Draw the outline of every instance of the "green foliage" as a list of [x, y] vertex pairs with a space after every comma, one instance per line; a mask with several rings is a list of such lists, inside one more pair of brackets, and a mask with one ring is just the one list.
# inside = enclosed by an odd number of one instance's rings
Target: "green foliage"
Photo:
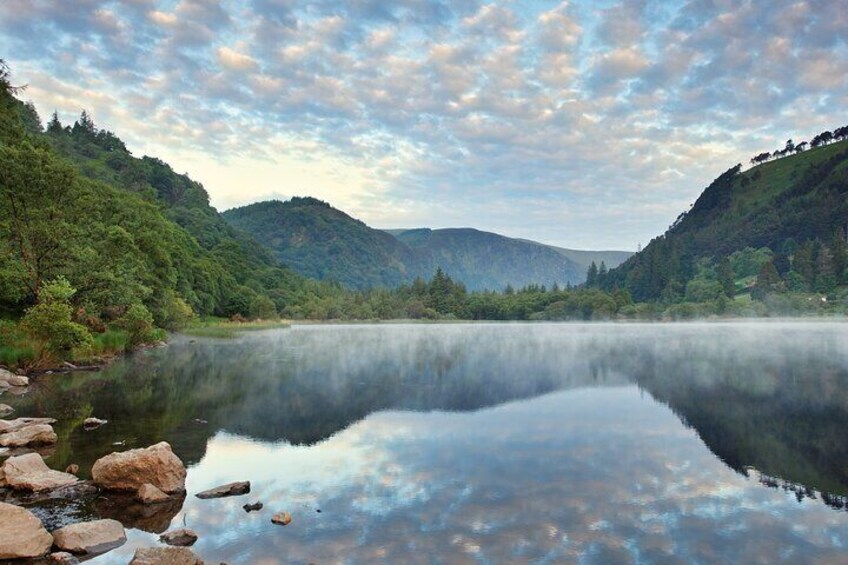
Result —
[[32, 341], [40, 345], [43, 352], [52, 357], [64, 359], [74, 352], [85, 352], [91, 350], [93, 343], [91, 334], [84, 326], [72, 321], [72, 310], [69, 301], [75, 292], [66, 279], [60, 277], [43, 285], [38, 295], [38, 303], [27, 310], [22, 320], [22, 327]]
[[147, 308], [141, 304], [137, 303], [130, 306], [124, 315], [115, 322], [115, 326], [127, 333], [127, 345], [129, 349], [141, 344], [152, 342], [156, 337], [154, 331], [153, 316]]

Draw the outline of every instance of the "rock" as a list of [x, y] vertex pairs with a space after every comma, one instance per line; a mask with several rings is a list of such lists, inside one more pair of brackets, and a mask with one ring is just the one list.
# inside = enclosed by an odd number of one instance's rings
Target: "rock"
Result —
[[52, 427], [47, 424], [35, 424], [12, 432], [8, 432], [0, 435], [0, 446], [7, 447], [22, 447], [30, 445], [44, 445], [55, 444], [58, 438]]
[[79, 466], [76, 464], [71, 464], [66, 468], [65, 473], [76, 475], [79, 473]]
[[26, 509], [6, 503], [0, 503], [0, 559], [30, 558], [39, 557], [46, 554], [52, 545], [53, 539], [43, 526], [40, 520]]
[[262, 509], [263, 507], [263, 503], [258, 501], [254, 503], [250, 503], [243, 505], [243, 509], [247, 512], [257, 511]]
[[129, 565], [204, 565], [204, 562], [193, 553], [190, 549], [183, 547], [168, 547], [166, 548], [141, 548], [136, 551]]
[[86, 429], [94, 429], [99, 427], [107, 423], [107, 420], [92, 417], [84, 419], [83, 426]]
[[79, 560], [75, 556], [70, 553], [64, 552], [56, 552], [49, 555], [49, 561], [53, 563], [57, 563], [61, 565], [79, 565]]
[[30, 453], [21, 456], [11, 457], [5, 461], [2, 468], [6, 483], [14, 489], [27, 490], [35, 492], [54, 489], [79, 482], [76, 476], [49, 469], [38, 453]]
[[289, 512], [281, 512], [273, 515], [271, 519], [272, 523], [285, 526], [291, 523], [292, 518]]
[[29, 379], [24, 376], [14, 375], [6, 381], [6, 382], [13, 387], [25, 387], [29, 386]]
[[164, 441], [147, 448], [118, 452], [103, 457], [96, 461], [92, 469], [92, 477], [96, 484], [102, 488], [109, 490], [137, 491], [142, 486], [148, 483], [169, 494], [185, 491], [186, 470], [180, 459], [173, 453], [169, 444]]
[[98, 554], [118, 547], [126, 542], [126, 535], [122, 524], [116, 520], [105, 519], [88, 522], [76, 523], [56, 530], [52, 533], [54, 544], [61, 550], [77, 554]]
[[139, 489], [136, 497], [138, 501], [147, 504], [154, 504], [164, 502], [169, 500], [169, 496], [156, 487], [148, 483], [141, 486]]
[[57, 420], [50, 418], [18, 418], [14, 420], [0, 420], [0, 434], [9, 433], [14, 432], [27, 427], [35, 425], [54, 424]]
[[0, 404], [0, 418], [6, 417], [14, 412], [14, 408], [6, 404]]
[[197, 541], [198, 535], [193, 530], [186, 528], [181, 528], [179, 529], [170, 531], [163, 534], [159, 538], [162, 542], [172, 546], [191, 546]]
[[246, 494], [250, 492], [250, 481], [245, 481], [243, 482], [235, 482], [213, 488], [196, 494], [196, 498], [205, 499], [218, 498], [230, 496], [234, 496]]
[[8, 386], [19, 387], [25, 387], [29, 385], [29, 380], [27, 377], [21, 376], [4, 369], [0, 369], [0, 382], [4, 383]]

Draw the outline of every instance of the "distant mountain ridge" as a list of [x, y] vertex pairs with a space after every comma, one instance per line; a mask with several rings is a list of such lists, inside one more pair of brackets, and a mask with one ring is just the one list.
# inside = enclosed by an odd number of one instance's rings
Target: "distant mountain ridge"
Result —
[[417, 277], [428, 278], [440, 267], [456, 280], [463, 282], [469, 290], [501, 290], [508, 286], [519, 288], [529, 285], [576, 285], [584, 282], [589, 263], [605, 261], [608, 267], [616, 266], [630, 256], [628, 252], [595, 252], [564, 249], [469, 228], [380, 230], [373, 228], [320, 200], [306, 197], [282, 201], [262, 202], [226, 211], [222, 216], [234, 227], [250, 233], [270, 249], [278, 259], [300, 274], [317, 279], [337, 281], [350, 288], [393, 287], [413, 281]]

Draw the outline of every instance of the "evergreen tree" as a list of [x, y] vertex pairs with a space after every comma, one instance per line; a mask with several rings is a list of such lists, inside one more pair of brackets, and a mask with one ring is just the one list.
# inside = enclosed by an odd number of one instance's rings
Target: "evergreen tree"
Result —
[[47, 126], [47, 132], [51, 134], [59, 134], [64, 132], [63, 127], [58, 117], [58, 113], [55, 109]]
[[733, 298], [735, 294], [735, 283], [734, 276], [729, 259], [725, 256], [718, 266], [716, 274], [718, 281], [721, 286], [724, 293], [728, 298]]
[[593, 287], [597, 284], [598, 280], [598, 275], [599, 271], [596, 264], [593, 260], [587, 272], [586, 285], [588, 287]]

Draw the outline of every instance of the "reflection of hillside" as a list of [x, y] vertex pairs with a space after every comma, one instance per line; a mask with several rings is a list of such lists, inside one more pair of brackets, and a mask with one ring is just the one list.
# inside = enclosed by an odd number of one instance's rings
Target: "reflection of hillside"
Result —
[[685, 424], [695, 429], [708, 447], [729, 466], [743, 474], [751, 466], [766, 476], [782, 478], [775, 482], [783, 487], [794, 482], [794, 492], [814, 490], [831, 494], [823, 496], [840, 502], [848, 492], [848, 443], [845, 436], [845, 424], [848, 420], [848, 361], [838, 338], [823, 332], [807, 336], [781, 331], [777, 328], [760, 328], [757, 343], [734, 332], [724, 336], [717, 331], [708, 334], [681, 336], [670, 349], [644, 347], [637, 343], [621, 344], [609, 358], [611, 367], [621, 369], [621, 360], [625, 359], [631, 376], [656, 399], [671, 407]]
[[[376, 411], [393, 409], [423, 411], [470, 411], [568, 388], [635, 382], [674, 410], [685, 424], [695, 429], [714, 454], [740, 473], [752, 466], [764, 474], [828, 494], [835, 501], [848, 493], [848, 443], [843, 432], [848, 413], [848, 350], [842, 342], [843, 326], [820, 324], [771, 325], [704, 324], [692, 325], [492, 325], [316, 327], [258, 333], [231, 340], [189, 340], [178, 337], [170, 347], [141, 353], [98, 374], [45, 377], [37, 388], [18, 403], [21, 415], [42, 414], [59, 418], [60, 443], [50, 462], [55, 469], [77, 462], [85, 474], [95, 459], [123, 441], [128, 448], [167, 440], [189, 465], [204, 457], [207, 440], [220, 429], [260, 440], [308, 444], [317, 443]], [[78, 425], [89, 414], [109, 419], [108, 426], [86, 433]]]

